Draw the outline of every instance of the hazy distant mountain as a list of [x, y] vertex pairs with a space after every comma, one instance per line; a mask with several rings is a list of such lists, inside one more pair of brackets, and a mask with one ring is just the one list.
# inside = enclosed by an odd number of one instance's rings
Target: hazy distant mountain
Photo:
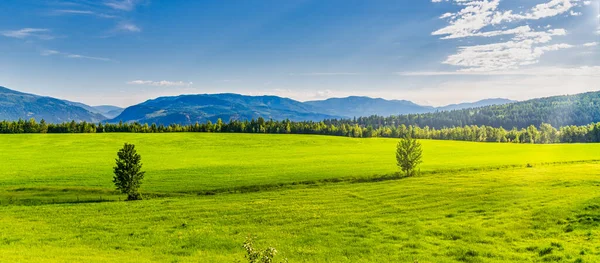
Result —
[[359, 97], [352, 96], [344, 98], [334, 98], [318, 101], [308, 101], [304, 103], [310, 105], [317, 107], [321, 111], [328, 114], [342, 116], [350, 118], [375, 115], [384, 116], [410, 114], [463, 109], [480, 107], [492, 105], [500, 105], [515, 102], [507, 99], [488, 99], [470, 103], [466, 103], [456, 104], [440, 107], [422, 106], [406, 100], [387, 100], [379, 98]]
[[0, 86], [0, 120], [13, 120], [34, 118], [39, 121], [43, 119], [47, 122], [52, 123], [66, 122], [74, 120], [77, 121], [98, 122], [107, 119], [100, 114], [91, 112], [82, 107], [58, 99], [19, 92]]
[[441, 107], [436, 108], [437, 110], [442, 111], [461, 110], [459, 109], [475, 108], [493, 105], [500, 105], [517, 102], [512, 100], [500, 98], [495, 98], [491, 99], [487, 99], [481, 100], [476, 102], [468, 103], [453, 104]]
[[434, 111], [435, 108], [428, 106], [422, 106], [406, 100], [387, 100], [379, 98], [360, 97], [352, 96], [353, 97], [339, 98], [334, 98], [318, 101], [308, 101], [303, 103], [313, 106], [322, 112], [333, 115], [348, 117], [355, 117], [376, 115], [385, 116], [415, 113], [422, 113]]
[[197, 122], [215, 121], [219, 118], [226, 122], [233, 120], [248, 120], [262, 117], [266, 119], [303, 121], [308, 120], [318, 121], [330, 118], [340, 118], [336, 116], [321, 113], [314, 107], [294, 100], [273, 96], [247, 96], [235, 94], [202, 94], [200, 95], [186, 95], [171, 97], [162, 97], [127, 108], [117, 117], [112, 120], [112, 122], [122, 121], [127, 122], [135, 121], [145, 123], [170, 124], [174, 123], [183, 124], [191, 124]]
[[121, 114], [124, 109], [116, 106], [106, 105], [94, 106], [90, 106], [82, 103], [65, 100], [62, 101], [66, 102], [66, 103], [71, 105], [80, 107], [85, 109], [90, 112], [103, 115], [105, 118], [103, 119], [111, 119], [116, 117], [120, 114]]
[[96, 110], [101, 114], [105, 116], [110, 119], [114, 118], [121, 114], [123, 112], [124, 108], [119, 107], [110, 105], [101, 105], [99, 106], [92, 106], [92, 108]]

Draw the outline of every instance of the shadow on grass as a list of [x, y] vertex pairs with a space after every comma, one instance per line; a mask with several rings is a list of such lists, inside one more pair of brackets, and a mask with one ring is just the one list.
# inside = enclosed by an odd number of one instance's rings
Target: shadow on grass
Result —
[[[14, 205], [29, 206], [63, 204], [97, 203], [121, 201], [126, 201], [126, 196], [114, 190], [99, 188], [71, 187], [66, 188], [62, 187], [19, 187], [21, 188], [7, 189], [0, 192], [0, 206], [12, 206]], [[158, 193], [148, 192], [143, 194], [144, 198], [149, 199], [180, 196], [183, 194], [171, 193]]]
[[[386, 181], [406, 179], [410, 177], [397, 172], [392, 174], [377, 175], [358, 177], [343, 177], [301, 181], [285, 183], [263, 184], [251, 185], [227, 188], [221, 188], [198, 191], [196, 195], [211, 195], [237, 193], [245, 193], [280, 190], [302, 187], [315, 187], [323, 185], [341, 183], [372, 183]], [[533, 168], [534, 164], [523, 164], [495, 166], [478, 167], [451, 169], [442, 169], [431, 171], [420, 172], [416, 177], [422, 176], [442, 174], [487, 171], [492, 171], [510, 169]], [[598, 163], [600, 160], [584, 160], [582, 161], [554, 162], [539, 163], [535, 166], [541, 166], [560, 165], [571, 164]], [[189, 194], [191, 192], [184, 192]]]
[[[3, 192], [0, 191], [0, 206], [11, 205], [21, 205], [28, 206], [39, 205], [62, 204], [98, 203], [105, 202], [125, 201], [126, 197], [118, 192], [114, 190], [99, 188], [83, 188], [79, 187], [65, 188], [39, 187], [19, 187], [21, 188], [8, 189]], [[181, 197], [193, 195], [203, 196], [221, 194], [234, 194], [281, 190], [311, 187], [318, 187], [331, 184], [345, 183], [349, 184], [366, 183], [373, 183], [386, 181], [407, 179], [411, 178], [399, 173], [393, 173], [391, 174], [377, 175], [357, 177], [342, 177], [281, 183], [261, 184], [243, 186], [195, 191], [164, 193], [160, 192], [143, 192], [144, 199], [151, 199], [171, 197]], [[600, 160], [587, 160], [585, 161], [578, 161], [543, 163], [479, 167], [452, 169], [443, 169], [421, 172], [415, 177], [443, 174], [501, 170], [530, 168], [540, 166], [592, 163], [598, 163]]]

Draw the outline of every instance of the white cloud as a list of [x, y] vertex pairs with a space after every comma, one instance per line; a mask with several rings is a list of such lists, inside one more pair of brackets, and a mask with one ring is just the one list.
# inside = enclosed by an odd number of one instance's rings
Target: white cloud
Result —
[[524, 19], [537, 20], [543, 18], [552, 17], [557, 15], [562, 14], [572, 9], [576, 4], [580, 0], [552, 0], [546, 3], [538, 4], [527, 13], [523, 15], [517, 15], [516, 18], [519, 19]]
[[129, 22], [122, 22], [118, 24], [116, 28], [117, 31], [134, 32], [139, 32], [142, 30], [137, 26]]
[[87, 59], [92, 60], [107, 61], [111, 61], [111, 59], [99, 57], [86, 56], [82, 55], [74, 54], [67, 54], [66, 56], [67, 58], [78, 59]]
[[[538, 63], [542, 55], [549, 51], [554, 51], [575, 47], [569, 44], [547, 44], [557, 36], [565, 36], [568, 32], [564, 29], [549, 29], [545, 31], [536, 31], [527, 25], [507, 29], [506, 22], [512, 25], [517, 22], [527, 20], [537, 20], [552, 17], [570, 12], [570, 15], [579, 15], [571, 9], [580, 5], [580, 0], [552, 0], [532, 7], [524, 12], [515, 12], [511, 10], [499, 10], [500, 0], [451, 0], [456, 5], [463, 7], [459, 12], [443, 14], [440, 18], [449, 20], [447, 26], [433, 32], [432, 35], [438, 35], [445, 39], [484, 37], [488, 38], [502, 36], [512, 36], [510, 40], [501, 42], [459, 47], [458, 53], [449, 56], [442, 63], [459, 67], [461, 71], [489, 71], [513, 69]], [[501, 28], [494, 30], [488, 30], [493, 28]]]
[[491, 71], [498, 70], [515, 69], [521, 66], [535, 64], [544, 53], [548, 51], [555, 51], [561, 49], [572, 48], [573, 46], [568, 44], [540, 45], [549, 42], [553, 36], [566, 34], [565, 30], [552, 30], [545, 32], [520, 31], [512, 40], [498, 43], [460, 47], [458, 53], [449, 56], [443, 63], [450, 65], [462, 67], [461, 71]]
[[580, 16], [583, 14], [580, 12], [576, 12], [572, 10], [570, 12], [571, 17], [572, 16]]
[[313, 72], [309, 73], [291, 73], [288, 75], [293, 76], [352, 76], [361, 75], [360, 73], [348, 72]]
[[4, 31], [0, 32], [0, 34], [6, 37], [16, 38], [20, 39], [31, 38], [36, 38], [45, 40], [49, 40], [54, 38], [53, 36], [49, 34], [50, 30], [49, 29], [41, 28], [22, 28], [24, 29], [9, 31]]
[[55, 50], [45, 50], [41, 52], [41, 55], [44, 56], [48, 56], [60, 54], [60, 52]]
[[598, 46], [599, 43], [597, 42], [589, 42], [591, 43], [586, 43], [582, 45], [585, 47], [591, 47]]
[[53, 13], [55, 15], [87, 15], [94, 16], [102, 18], [114, 18], [117, 16], [102, 13], [98, 13], [93, 11], [87, 10], [82, 10], [66, 9], [62, 9], [60, 10], [54, 10]]
[[123, 11], [132, 11], [140, 1], [138, 0], [106, 0], [103, 4], [113, 9]]
[[600, 77], [600, 66], [583, 66], [579, 67], [537, 67], [524, 69], [512, 70], [490, 71], [454, 71], [414, 72], [399, 72], [396, 74], [403, 76], [477, 76], [577, 76]]
[[483, 28], [489, 25], [498, 23], [497, 15], [502, 15], [495, 12], [499, 4], [500, 0], [494, 0], [472, 1], [466, 2], [458, 0], [455, 0], [458, 5], [465, 6], [463, 9], [456, 13], [447, 13], [441, 16], [444, 18], [450, 18], [449, 25], [432, 33], [434, 35], [446, 35], [443, 39], [457, 38], [466, 37], [478, 32]]
[[83, 55], [67, 53], [54, 50], [43, 50], [40, 54], [43, 56], [49, 56], [58, 55], [71, 59], [85, 59], [89, 60], [106, 61], [106, 62], [113, 61], [112, 59], [100, 57], [87, 56]]
[[160, 86], [164, 86], [162, 87], [171, 86], [189, 86], [193, 84], [192, 82], [174, 81], [164, 81], [166, 80], [160, 81], [140, 80], [133, 80], [135, 81], [131, 81], [127, 82], [127, 84], [132, 85], [139, 85]]
[[90, 15], [95, 14], [94, 12], [87, 10], [55, 10], [55, 13], [64, 14], [75, 14]]

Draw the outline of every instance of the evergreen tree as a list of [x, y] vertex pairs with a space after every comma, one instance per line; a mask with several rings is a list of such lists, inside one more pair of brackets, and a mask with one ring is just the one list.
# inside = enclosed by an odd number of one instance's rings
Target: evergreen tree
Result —
[[407, 136], [399, 141], [397, 145], [396, 154], [396, 158], [398, 167], [408, 176], [414, 176], [416, 167], [422, 162], [422, 151], [421, 144], [417, 140]]
[[124, 147], [117, 153], [118, 157], [116, 160], [116, 165], [114, 168], [114, 175], [113, 182], [118, 190], [128, 195], [128, 200], [141, 200], [142, 197], [138, 190], [141, 184], [142, 179], [144, 178], [145, 172], [140, 170], [142, 169], [141, 156], [137, 152], [134, 145], [125, 143]]

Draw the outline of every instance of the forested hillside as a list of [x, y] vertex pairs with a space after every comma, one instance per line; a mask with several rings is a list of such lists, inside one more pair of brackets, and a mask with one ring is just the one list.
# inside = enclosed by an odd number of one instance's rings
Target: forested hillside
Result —
[[334, 123], [346, 123], [351, 124], [356, 123], [362, 126], [370, 126], [376, 128], [388, 125], [396, 126], [400, 124], [434, 128], [453, 127], [472, 125], [511, 128], [525, 128], [531, 125], [538, 126], [545, 122], [555, 127], [559, 127], [571, 125], [584, 125], [600, 121], [600, 91], [574, 95], [550, 97], [499, 105], [494, 105], [477, 108], [447, 111], [441, 111], [430, 113], [400, 115], [387, 117], [378, 116], [362, 117], [355, 120], [344, 120], [334, 121]]
[[56, 123], [69, 121], [73, 120], [78, 121], [97, 122], [107, 119], [102, 115], [88, 110], [75, 103], [53, 98], [24, 93], [8, 89], [0, 86], [0, 120], [13, 120], [34, 118], [39, 120], [43, 119], [47, 122]]

